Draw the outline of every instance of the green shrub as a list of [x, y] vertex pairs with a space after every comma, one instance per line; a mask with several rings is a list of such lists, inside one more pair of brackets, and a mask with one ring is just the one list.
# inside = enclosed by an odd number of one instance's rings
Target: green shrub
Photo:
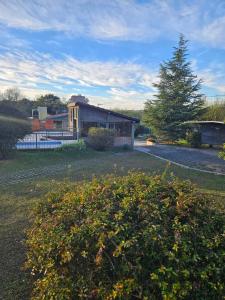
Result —
[[26, 118], [23, 113], [18, 110], [8, 101], [3, 100], [5, 101], [0, 101], [0, 159], [2, 159], [7, 158], [12, 151], [15, 150], [15, 146], [19, 139], [25, 138], [23, 137], [31, 132], [31, 124]]
[[225, 143], [223, 146], [223, 150], [220, 152], [219, 153], [219, 157], [223, 158], [225, 161]]
[[97, 150], [105, 150], [113, 146], [114, 138], [114, 133], [112, 130], [105, 128], [99, 128], [93, 127], [89, 129], [88, 136], [88, 142], [90, 146]]
[[224, 216], [219, 212], [209, 207], [207, 198], [194, 189], [189, 183], [172, 179], [168, 182], [162, 177], [150, 177], [146, 175], [137, 173], [132, 173], [124, 177], [108, 177], [72, 186], [64, 186], [59, 190], [51, 193], [36, 209], [34, 222], [28, 233], [27, 245], [28, 249], [26, 266], [31, 269], [35, 280], [32, 299], [183, 299], [222, 299], [225, 292], [224, 238], [223, 233], [225, 223]]
[[65, 144], [61, 147], [55, 149], [55, 151], [59, 152], [63, 151], [61, 152], [70, 152], [85, 151], [86, 149], [86, 145], [83, 139], [81, 139], [71, 144]]
[[201, 133], [199, 131], [193, 130], [188, 130], [186, 134], [186, 139], [189, 144], [193, 147], [196, 147], [197, 148], [201, 146]]

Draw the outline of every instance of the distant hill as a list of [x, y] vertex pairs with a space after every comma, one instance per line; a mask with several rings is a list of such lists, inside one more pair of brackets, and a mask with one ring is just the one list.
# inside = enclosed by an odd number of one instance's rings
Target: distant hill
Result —
[[114, 109], [114, 111], [128, 116], [133, 117], [140, 119], [140, 120], [142, 124], [143, 114], [143, 110], [128, 110]]

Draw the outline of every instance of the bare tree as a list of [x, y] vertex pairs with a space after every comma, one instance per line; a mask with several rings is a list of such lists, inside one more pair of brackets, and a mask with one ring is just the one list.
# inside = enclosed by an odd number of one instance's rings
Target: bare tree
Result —
[[4, 91], [4, 92], [1, 96], [2, 100], [14, 101], [18, 101], [22, 99], [23, 97], [19, 89], [17, 88], [9, 88]]

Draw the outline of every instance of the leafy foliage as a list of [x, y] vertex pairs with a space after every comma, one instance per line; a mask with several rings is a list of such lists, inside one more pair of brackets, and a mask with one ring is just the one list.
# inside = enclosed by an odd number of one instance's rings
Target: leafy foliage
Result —
[[113, 146], [114, 138], [114, 133], [112, 130], [105, 128], [99, 128], [93, 127], [89, 129], [88, 136], [88, 144], [92, 147], [97, 150], [105, 150]]
[[176, 140], [185, 136], [184, 128], [180, 126], [183, 122], [196, 119], [202, 114], [204, 101], [203, 101], [202, 96], [199, 92], [201, 85], [201, 80], [197, 80], [190, 67], [191, 63], [186, 61], [187, 53], [187, 42], [181, 34], [178, 47], [175, 47], [172, 59], [160, 65], [159, 83], [153, 84], [158, 90], [158, 94], [156, 95], [154, 100], [147, 101], [145, 105], [144, 116], [144, 120], [147, 125], [154, 130], [154, 132], [162, 138], [172, 140]]
[[54, 95], [55, 94], [45, 94], [47, 95], [43, 95], [38, 98], [37, 99], [35, 102], [36, 103], [36, 107], [39, 106], [47, 107], [47, 110], [48, 114], [57, 114], [63, 112], [65, 109], [66, 111], [66, 105], [63, 103], [61, 101], [59, 97]]
[[186, 133], [186, 139], [187, 141], [192, 147], [196, 147], [197, 148], [201, 146], [201, 133], [197, 130], [191, 129], [193, 130], [188, 130]]
[[211, 121], [209, 120], [216, 121], [225, 121], [225, 100], [219, 100], [212, 103], [208, 104], [205, 112], [202, 117], [202, 120], [204, 120]]
[[137, 125], [134, 132], [134, 136], [137, 137], [140, 135], [143, 135], [150, 134], [150, 129], [143, 125]]
[[31, 100], [24, 97], [23, 96], [18, 88], [10, 88], [5, 91], [5, 92], [0, 94], [0, 101], [7, 101], [8, 106], [9, 105], [11, 105], [12, 108], [15, 108], [21, 112], [24, 116], [29, 117], [31, 116], [32, 110], [35, 106], [35, 101], [31, 101]]
[[31, 132], [31, 125], [25, 117], [20, 111], [15, 108], [6, 100], [7, 101], [0, 101], [0, 158], [6, 158], [14, 148], [16, 143], [17, 143], [18, 139], [22, 138], [27, 134]]
[[222, 150], [219, 154], [219, 157], [223, 158], [225, 161], [225, 143], [223, 146], [223, 152]]
[[166, 181], [163, 176], [150, 177], [140, 173], [132, 173], [124, 177], [109, 177], [70, 186], [64, 186], [50, 194], [36, 209], [34, 222], [28, 233], [27, 245], [28, 249], [26, 266], [31, 269], [35, 280], [32, 299], [156, 299], [222, 299], [225, 291], [224, 276], [225, 272], [223, 259], [224, 249], [224, 216], [209, 206], [207, 198], [199, 193], [187, 182], [183, 182], [176, 179]]
[[75, 142], [76, 143], [69, 144], [65, 144], [61, 147], [55, 149], [55, 151], [60, 152], [68, 152], [85, 151], [86, 149], [86, 145], [83, 139], [81, 139]]
[[128, 116], [136, 118], [140, 120], [142, 124], [143, 114], [143, 110], [130, 110], [126, 109], [128, 110], [124, 109], [115, 109], [114, 111], [125, 115]]

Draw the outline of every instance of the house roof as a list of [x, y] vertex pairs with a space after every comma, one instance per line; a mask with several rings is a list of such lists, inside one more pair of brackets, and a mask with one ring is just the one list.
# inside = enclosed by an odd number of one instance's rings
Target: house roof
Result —
[[138, 123], [141, 121], [137, 118], [131, 117], [114, 111], [99, 107], [85, 103], [81, 102], [77, 102], [73, 103], [69, 103], [68, 105], [69, 107], [78, 106], [82, 106], [92, 109], [97, 110], [103, 112], [105, 112], [112, 115], [122, 118], [132, 121], [136, 123]]
[[215, 121], [211, 120], [213, 121], [209, 120], [211, 121], [188, 121], [183, 123], [186, 124], [201, 124], [199, 125], [204, 124], [211, 124], [220, 125], [224, 125], [225, 127], [225, 123], [221, 121]]
[[48, 115], [46, 119], [49, 119], [54, 120], [63, 119], [68, 117], [68, 113], [62, 113], [60, 114], [52, 115]]

